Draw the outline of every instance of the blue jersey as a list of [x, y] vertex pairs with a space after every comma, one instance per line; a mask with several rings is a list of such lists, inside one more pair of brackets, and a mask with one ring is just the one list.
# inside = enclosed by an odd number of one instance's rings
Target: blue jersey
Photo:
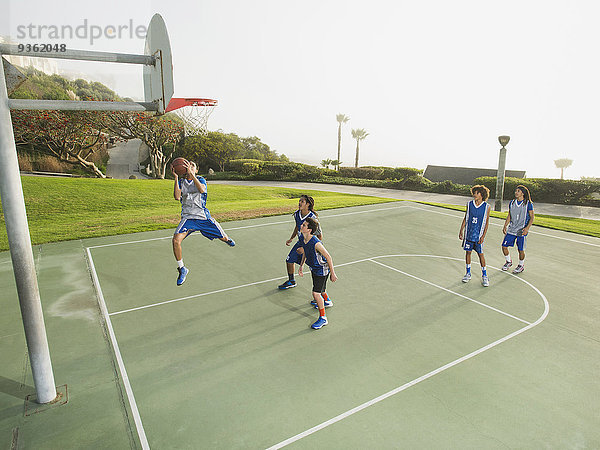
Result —
[[[316, 220], [318, 220], [318, 219], [315, 213], [311, 211], [306, 215], [302, 217], [300, 210], [297, 210], [294, 214], [294, 218], [296, 223], [298, 234], [299, 240], [301, 237], [300, 228], [303, 222], [308, 218], [312, 218]], [[318, 235], [322, 233], [319, 226], [316, 233], [314, 233]]]
[[317, 243], [321, 242], [316, 236], [312, 236], [312, 238], [306, 243], [301, 244], [304, 250], [305, 255], [307, 264], [315, 275], [324, 276], [328, 275], [330, 271], [328, 264], [325, 258], [320, 253], [316, 251], [315, 247]]
[[[181, 215], [182, 219], [195, 219], [208, 220], [211, 218], [209, 210], [206, 208], [207, 192], [203, 193], [199, 191], [194, 183], [194, 180], [189, 180], [186, 178], [178, 179], [178, 184], [181, 191], [181, 196], [180, 201], [182, 205], [182, 210]], [[198, 181], [206, 187], [207, 183], [203, 177], [197, 176]]]
[[467, 204], [466, 217], [466, 225], [465, 240], [473, 242], [478, 242], [484, 233], [488, 216], [488, 212], [491, 208], [489, 204], [484, 201], [477, 207], [473, 199]]

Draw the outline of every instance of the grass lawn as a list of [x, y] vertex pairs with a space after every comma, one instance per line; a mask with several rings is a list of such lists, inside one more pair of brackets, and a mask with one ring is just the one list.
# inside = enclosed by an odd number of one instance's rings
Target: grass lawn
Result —
[[[534, 225], [547, 228], [565, 231], [592, 236], [596, 237], [600, 237], [600, 221], [596, 220], [557, 216], [552, 216], [540, 214], [535, 214]], [[427, 202], [416, 202], [464, 212], [466, 208], [465, 206], [460, 206], [447, 204]], [[491, 211], [489, 216], [504, 219], [507, 217], [507, 212], [501, 212]]]
[[[85, 238], [174, 228], [179, 221], [180, 205], [173, 197], [173, 182], [169, 180], [104, 180], [84, 178], [74, 179], [24, 176], [22, 180], [32, 244], [37, 244]], [[328, 209], [388, 202], [395, 200], [383, 198], [319, 191], [305, 191], [275, 187], [252, 187], [209, 184], [208, 206], [213, 216], [220, 222], [290, 213], [296, 210], [299, 195], [305, 193], [314, 197], [317, 211]], [[600, 221], [536, 214], [535, 225], [543, 227], [600, 237]], [[3, 213], [0, 217], [0, 251], [9, 250]], [[465, 207], [438, 203], [418, 202], [464, 212]], [[493, 217], [505, 218], [506, 214], [491, 211]]]
[[[32, 243], [38, 244], [68, 240], [173, 228], [178, 224], [181, 209], [180, 203], [173, 198], [173, 180], [105, 180], [84, 178], [72, 179], [23, 176], [22, 182]], [[315, 198], [316, 211], [334, 208], [390, 202], [394, 200], [384, 198], [316, 191], [304, 191], [283, 188], [213, 185], [209, 184], [208, 207], [214, 217], [221, 222], [233, 220], [291, 213], [297, 209], [298, 199], [301, 194], [308, 194]], [[3, 213], [0, 217], [0, 251], [9, 250]]]

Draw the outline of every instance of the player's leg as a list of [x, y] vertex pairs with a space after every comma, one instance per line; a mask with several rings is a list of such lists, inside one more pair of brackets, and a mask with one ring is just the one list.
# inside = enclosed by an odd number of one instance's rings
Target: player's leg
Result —
[[172, 242], [173, 252], [178, 266], [177, 270], [178, 270], [177, 286], [181, 286], [185, 281], [189, 270], [184, 266], [182, 252], [182, 242], [188, 234], [188, 232], [182, 232], [180, 233], [176, 233], [173, 235]]
[[502, 251], [505, 258], [505, 263], [502, 267], [502, 271], [507, 271], [512, 265], [512, 261], [509, 252], [509, 247], [513, 247], [515, 241], [516, 235], [506, 234], [503, 241], [502, 246]]
[[[465, 283], [471, 280], [471, 254], [472, 250], [466, 250], [465, 258], [466, 266], [466, 272], [461, 281]], [[465, 247], [467, 247], [469, 243], [465, 243]]]
[[489, 286], [489, 279], [487, 274], [485, 257], [482, 248], [479, 249], [481, 250], [478, 254], [482, 272], [482, 284], [485, 288]]
[[311, 328], [316, 330], [328, 324], [327, 318], [325, 312], [325, 308], [323, 296], [321, 294], [322, 291], [324, 291], [327, 276], [322, 276], [316, 275], [311, 271], [313, 282], [313, 288], [312, 292], [314, 301], [317, 303], [317, 307], [319, 311], [319, 317], [316, 322], [311, 325]]
[[526, 244], [526, 236], [520, 236], [518, 237], [517, 238], [517, 245], [519, 256], [519, 262], [517, 266], [512, 272], [517, 274], [520, 273], [524, 271], [525, 250]]
[[[325, 281], [321, 289], [322, 289], [320, 294], [323, 300], [324, 308], [328, 308], [333, 306], [333, 302], [325, 291], [326, 291], [326, 283], [329, 276], [326, 276]], [[318, 309], [318, 305], [313, 295], [313, 299], [311, 302], [311, 306], [312, 304], [314, 308]]]
[[281, 290], [283, 290], [291, 288], [296, 287], [296, 282], [294, 277], [295, 271], [295, 264], [300, 264], [302, 256], [297, 250], [301, 247], [298, 241], [292, 248], [289, 253], [286, 259], [286, 271], [289, 279], [277, 287]]

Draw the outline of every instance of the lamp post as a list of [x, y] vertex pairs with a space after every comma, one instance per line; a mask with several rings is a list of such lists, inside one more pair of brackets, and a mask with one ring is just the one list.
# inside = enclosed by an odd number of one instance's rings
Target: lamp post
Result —
[[506, 149], [505, 147], [508, 143], [510, 139], [510, 136], [503, 136], [498, 137], [499, 142], [503, 148], [500, 149], [498, 166], [497, 173], [497, 179], [495, 205], [495, 211], [501, 211], [502, 207], [502, 203], [504, 187], [505, 170], [506, 156]]

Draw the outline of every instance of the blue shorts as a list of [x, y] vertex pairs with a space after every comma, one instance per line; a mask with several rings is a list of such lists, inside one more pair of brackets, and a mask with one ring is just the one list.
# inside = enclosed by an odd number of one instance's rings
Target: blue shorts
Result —
[[466, 251], [473, 251], [473, 249], [476, 253], [481, 254], [483, 253], [483, 244], [480, 244], [477, 242], [465, 240], [464, 242], [463, 249]]
[[303, 255], [302, 254], [297, 252], [298, 249], [302, 247], [299, 240], [298, 240], [289, 253], [286, 259], [287, 264], [288, 263], [295, 264], [300, 264]]
[[526, 247], [526, 236], [518, 236], [511, 234], [506, 234], [502, 244], [503, 247], [513, 247], [516, 239], [516, 241], [518, 250], [520, 251], [524, 251]]
[[218, 222], [212, 218], [206, 220], [196, 219], [182, 219], [176, 229], [174, 234], [187, 233], [186, 236], [196, 231], [200, 231], [202, 235], [211, 240], [225, 237], [225, 233]]

